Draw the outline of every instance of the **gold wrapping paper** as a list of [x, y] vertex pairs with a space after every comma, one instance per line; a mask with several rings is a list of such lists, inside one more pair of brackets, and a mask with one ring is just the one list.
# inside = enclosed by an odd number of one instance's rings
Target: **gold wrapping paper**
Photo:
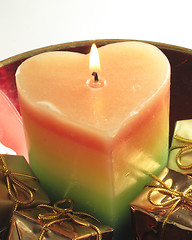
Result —
[[[160, 239], [174, 239], [174, 234], [181, 237], [176, 239], [188, 240], [190, 235], [192, 240], [192, 208], [191, 193], [192, 177], [188, 176], [167, 168], [164, 168], [160, 174], [157, 177], [160, 181], [154, 180], [147, 186], [144, 189], [137, 198], [132, 201], [130, 205], [132, 210], [134, 234], [135, 238], [142, 239], [147, 239], [146, 236], [153, 240]], [[166, 185], [166, 187], [161, 184], [161, 181]]]
[[182, 173], [187, 174], [192, 174], [192, 119], [187, 120], [177, 121], [175, 125], [175, 128], [172, 140], [172, 142], [169, 155], [168, 166], [169, 168]]
[[5, 239], [5, 236], [8, 230], [9, 224], [10, 226], [10, 221], [14, 210], [15, 208], [15, 203], [13, 201], [9, 200], [0, 200], [0, 239]]
[[56, 240], [65, 239], [98, 240], [98, 239], [107, 240], [112, 240], [113, 231], [110, 227], [102, 225], [100, 222], [91, 217], [87, 214], [83, 213], [73, 212], [73, 209], [69, 207], [65, 208], [61, 211], [61, 209], [57, 206], [50, 206], [40, 205], [34, 209], [17, 211], [14, 213], [9, 236], [8, 240], [25, 239], [31, 240], [48, 239], [52, 239]]
[[17, 206], [18, 204], [18, 209], [28, 208], [30, 207], [34, 207], [41, 203], [48, 204], [50, 202], [45, 192], [42, 190], [40, 185], [30, 167], [23, 156], [7, 155], [0, 155], [0, 190], [1, 188], [0, 195], [0, 200], [12, 200]]

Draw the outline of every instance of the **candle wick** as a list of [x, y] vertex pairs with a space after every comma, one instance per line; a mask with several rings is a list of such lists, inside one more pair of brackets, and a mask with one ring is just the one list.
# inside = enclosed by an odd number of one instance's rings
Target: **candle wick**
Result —
[[99, 81], [97, 72], [93, 72], [92, 74], [94, 77], [95, 82], [98, 82]]

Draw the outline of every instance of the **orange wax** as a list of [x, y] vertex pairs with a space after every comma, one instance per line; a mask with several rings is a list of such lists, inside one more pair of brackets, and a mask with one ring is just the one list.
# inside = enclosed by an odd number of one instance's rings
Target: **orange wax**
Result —
[[92, 77], [89, 70], [89, 55], [69, 52], [52, 52], [40, 54], [25, 61], [19, 68], [16, 75], [20, 104], [28, 145], [30, 163], [32, 167], [42, 184], [54, 199], [65, 197], [73, 198], [79, 208], [87, 211], [118, 230], [123, 226], [129, 214], [129, 203], [149, 180], [148, 172], [158, 173], [167, 163], [169, 124], [169, 104], [170, 66], [166, 56], [156, 47], [148, 44], [137, 42], [123, 42], [107, 45], [99, 48], [101, 69], [98, 76], [106, 81], [103, 87], [97, 88], [90, 87], [86, 81]]

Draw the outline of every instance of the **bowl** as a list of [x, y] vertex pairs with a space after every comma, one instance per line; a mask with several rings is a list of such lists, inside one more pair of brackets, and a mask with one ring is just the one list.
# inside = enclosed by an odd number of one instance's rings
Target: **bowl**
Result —
[[[166, 55], [170, 62], [171, 66], [171, 78], [170, 111], [170, 130], [169, 134], [171, 142], [174, 129], [176, 121], [186, 119], [192, 119], [192, 95], [191, 91], [192, 87], [192, 50], [180, 47], [167, 44], [145, 41], [144, 42], [152, 44], [159, 48]], [[37, 54], [50, 51], [70, 51], [88, 54], [93, 41], [81, 41], [77, 42], [67, 43], [45, 47], [24, 53], [7, 59], [0, 62], [0, 89], [10, 100], [19, 113], [20, 115], [20, 111], [16, 86], [15, 79], [15, 73], [19, 65], [28, 58]], [[123, 41], [132, 41], [130, 40], [122, 39], [118, 40], [107, 39], [103, 40], [98, 40], [94, 41], [98, 47], [108, 44]]]

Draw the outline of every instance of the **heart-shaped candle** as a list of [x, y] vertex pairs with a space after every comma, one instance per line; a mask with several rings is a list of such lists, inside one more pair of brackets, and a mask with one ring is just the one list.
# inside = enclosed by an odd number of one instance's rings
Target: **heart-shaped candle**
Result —
[[[89, 55], [70, 52], [48, 52], [33, 57], [25, 61], [19, 68], [16, 75], [20, 104], [28, 145], [30, 162], [34, 171], [53, 199], [59, 199], [65, 197], [72, 198], [80, 209], [92, 214], [109, 225], [113, 226], [118, 232], [129, 213], [129, 203], [150, 179], [148, 177], [149, 172], [157, 173], [167, 164], [168, 146], [169, 124], [170, 66], [168, 60], [164, 54], [154, 45], [131, 41], [111, 44], [99, 48], [101, 70], [96, 75], [92, 76], [89, 69]], [[90, 83], [92, 77], [96, 81], [103, 81], [100, 87], [93, 87]]]

